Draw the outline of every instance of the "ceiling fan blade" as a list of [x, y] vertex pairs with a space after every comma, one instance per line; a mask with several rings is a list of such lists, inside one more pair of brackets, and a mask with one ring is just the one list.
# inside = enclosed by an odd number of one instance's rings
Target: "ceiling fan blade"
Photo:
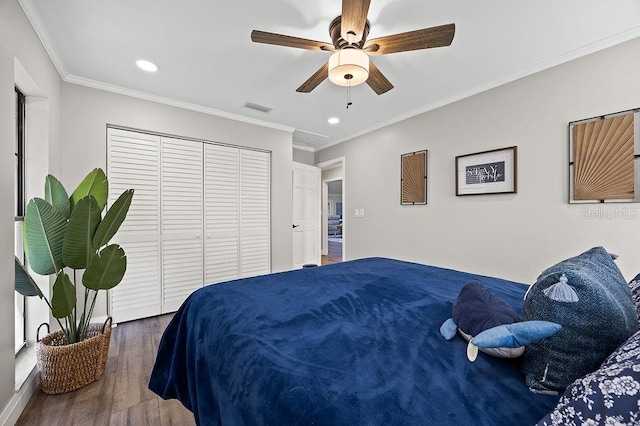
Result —
[[357, 43], [362, 39], [365, 25], [367, 21], [367, 16], [370, 4], [370, 0], [343, 0], [342, 5], [341, 30], [341, 37], [351, 43]]
[[452, 43], [455, 32], [455, 23], [418, 30], [373, 39], [367, 42], [363, 49], [371, 56], [376, 56], [386, 54], [408, 51], [448, 46]]
[[317, 71], [306, 81], [298, 88], [295, 90], [298, 92], [305, 93], [309, 93], [314, 89], [328, 77], [328, 63], [327, 63]]
[[369, 67], [369, 76], [366, 82], [378, 95], [385, 93], [390, 90], [394, 87], [392, 83], [388, 80], [374, 64], [370, 60]]
[[253, 42], [290, 47], [311, 50], [334, 51], [335, 49], [333, 45], [329, 43], [312, 40], [290, 36], [257, 30], [253, 30], [251, 34], [251, 39]]

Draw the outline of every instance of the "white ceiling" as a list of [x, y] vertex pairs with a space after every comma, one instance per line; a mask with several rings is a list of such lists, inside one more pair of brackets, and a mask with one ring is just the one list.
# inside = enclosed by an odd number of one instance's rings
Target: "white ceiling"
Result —
[[[242, 120], [294, 131], [294, 144], [314, 149], [325, 147], [555, 65], [640, 36], [640, 1], [636, 0], [449, 0], [372, 0], [368, 16], [371, 23], [369, 39], [406, 31], [451, 23], [456, 23], [456, 35], [450, 47], [386, 55], [371, 59], [396, 88], [378, 97], [366, 84], [352, 88], [353, 107], [346, 109], [346, 89], [325, 81], [309, 94], [298, 93], [294, 90], [327, 61], [329, 53], [252, 43], [249, 34], [255, 29], [329, 42], [328, 25], [341, 11], [341, 0], [244, 0], [240, 1], [170, 0], [19, 0], [65, 81], [109, 90]], [[157, 63], [161, 70], [154, 74], [143, 73], [134, 64], [140, 57]], [[269, 113], [258, 112], [244, 107], [246, 101], [273, 108]], [[327, 118], [340, 117], [339, 125], [328, 125]]]

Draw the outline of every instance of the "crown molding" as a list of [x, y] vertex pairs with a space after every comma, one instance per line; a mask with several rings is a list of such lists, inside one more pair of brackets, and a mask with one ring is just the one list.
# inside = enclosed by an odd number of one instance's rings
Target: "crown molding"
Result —
[[[388, 126], [461, 100], [567, 62], [625, 42], [640, 36], [640, 25], [631, 29], [532, 66], [521, 71], [440, 100], [426, 105], [346, 136], [315, 147], [293, 144], [294, 148], [302, 150], [316, 152], [356, 138]], [[69, 73], [53, 44], [47, 30], [31, 0], [17, 0], [21, 6], [63, 81], [172, 106], [255, 125], [293, 133], [297, 128], [284, 125], [272, 123], [199, 105], [150, 94], [73, 75]]]
[[122, 87], [85, 78], [70, 74], [57, 51], [45, 26], [41, 18], [31, 0], [18, 0], [24, 12], [45, 49], [62, 80], [66, 82], [120, 94], [150, 101], [167, 105], [242, 122], [259, 126], [292, 133], [296, 130], [294, 127], [268, 122], [199, 105], [180, 101], [169, 98], [154, 95]]
[[315, 148], [316, 152], [364, 135], [388, 126], [436, 109], [461, 100], [506, 84], [562, 64], [640, 37], [640, 25], [631, 29], [613, 36], [606, 38], [551, 59], [534, 65], [519, 72], [474, 88], [472, 89], [421, 107], [377, 124], [345, 137], [331, 141]]
[[297, 145], [294, 141], [293, 145], [293, 149], [297, 149], [299, 150], [311, 152], [315, 152], [315, 149], [312, 147], [304, 145], [298, 144]]
[[144, 92], [134, 90], [115, 85], [73, 75], [69, 75], [64, 80], [69, 83], [132, 97], [153, 102], [202, 113], [232, 120], [292, 133], [296, 130], [294, 127], [273, 123], [203, 106], [186, 102], [180, 101], [170, 98], [154, 95]]
[[18, 0], [29, 21], [45, 49], [53, 64], [61, 78], [65, 80], [69, 74], [67, 69], [59, 55], [44, 24], [31, 0]]

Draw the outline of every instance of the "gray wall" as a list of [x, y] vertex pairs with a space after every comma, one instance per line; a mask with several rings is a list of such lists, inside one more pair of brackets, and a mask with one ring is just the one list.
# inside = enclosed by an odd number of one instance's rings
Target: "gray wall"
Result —
[[[317, 152], [314, 160], [318, 163], [342, 156], [346, 157], [345, 182], [346, 186], [345, 213], [353, 216], [355, 208], [365, 208], [365, 217], [349, 220], [349, 244], [346, 257], [388, 256], [502, 277], [532, 283], [542, 269], [564, 258], [575, 255], [595, 245], [602, 245], [621, 256], [617, 262], [627, 279], [640, 271], [640, 204], [592, 205], [568, 205], [568, 122], [640, 106], [640, 38], [556, 67]], [[455, 197], [454, 156], [513, 145], [518, 145], [518, 194]], [[428, 206], [400, 206], [400, 154], [428, 148]], [[624, 208], [630, 218], [604, 219], [618, 208]]]
[[[0, 417], [4, 417], [7, 413], [3, 412], [14, 395], [14, 358], [13, 303], [14, 298], [13, 267], [14, 214], [12, 201], [14, 184], [13, 165], [14, 150], [14, 84], [16, 80], [14, 73], [14, 57], [22, 64], [45, 97], [35, 101], [29, 100], [28, 108], [34, 106], [40, 118], [44, 118], [44, 130], [35, 138], [28, 139], [27, 156], [37, 150], [36, 158], [27, 159], [27, 166], [37, 178], [27, 182], [27, 197], [42, 196], [44, 177], [47, 173], [61, 174], [61, 163], [62, 81], [17, 1], [13, 0], [1, 0], [0, 5], [0, 141], [0, 197], [5, 201], [0, 204], [0, 270], [3, 278], [0, 289], [0, 338]], [[41, 302], [31, 299], [29, 309]]]
[[335, 168], [330, 169], [326, 170], [323, 170], [322, 173], [321, 178], [323, 182], [326, 181], [332, 181], [339, 180], [343, 178], [342, 173], [342, 167], [337, 167]]
[[293, 148], [293, 161], [296, 162], [309, 165], [314, 165], [314, 153], [313, 151], [309, 151]]
[[[63, 158], [64, 180], [72, 188], [94, 167], [106, 167], [106, 125], [110, 124], [248, 147], [264, 149], [272, 152], [271, 204], [272, 218], [272, 270], [276, 272], [292, 269], [292, 237], [290, 226], [292, 219], [292, 147], [292, 133], [258, 126], [103, 91], [64, 82]], [[95, 315], [105, 314], [105, 303], [96, 308]]]

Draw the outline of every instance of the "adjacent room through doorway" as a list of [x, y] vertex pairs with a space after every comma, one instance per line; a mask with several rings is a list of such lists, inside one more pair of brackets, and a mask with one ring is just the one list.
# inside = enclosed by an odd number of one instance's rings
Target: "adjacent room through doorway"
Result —
[[321, 170], [321, 190], [322, 230], [322, 265], [340, 262], [346, 260], [347, 252], [349, 218], [346, 214], [348, 203], [345, 191], [345, 186], [346, 179], [345, 174], [346, 166], [344, 156], [316, 164]]
[[322, 260], [322, 265], [341, 262], [343, 258], [343, 218], [342, 179], [326, 182], [327, 188], [327, 243], [327, 253]]

